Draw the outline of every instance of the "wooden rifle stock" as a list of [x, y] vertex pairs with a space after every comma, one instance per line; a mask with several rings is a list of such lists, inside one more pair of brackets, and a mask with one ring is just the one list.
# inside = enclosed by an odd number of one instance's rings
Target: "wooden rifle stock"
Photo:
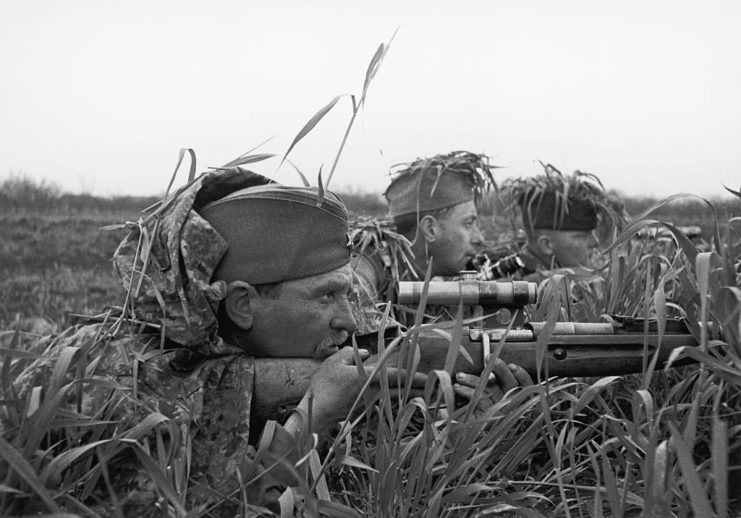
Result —
[[[541, 378], [554, 376], [565, 377], [586, 377], [619, 375], [642, 372], [643, 368], [650, 362], [659, 344], [658, 334], [552, 334], [549, 338], [543, 364], [540, 370]], [[523, 341], [505, 341], [498, 356], [505, 362], [518, 365], [524, 369], [536, 380], [538, 374], [537, 357], [537, 334], [532, 334], [530, 339], [526, 339], [528, 332], [518, 338]], [[447, 339], [438, 335], [426, 336], [419, 337], [421, 357], [418, 371], [425, 372], [443, 367], [449, 345]], [[460, 344], [470, 355], [472, 362], [459, 353], [453, 372], [479, 373], [484, 369], [483, 341], [471, 338], [477, 335], [475, 331]], [[674, 349], [684, 346], [696, 346], [697, 342], [691, 334], [666, 334], [662, 337], [656, 366], [663, 367]], [[493, 333], [489, 348], [493, 353], [498, 347], [497, 333]], [[644, 342], [648, 347], [648, 355], [644, 358]], [[687, 358], [675, 365], [691, 363]]]
[[[697, 342], [691, 334], [684, 332], [667, 332], [660, 341], [657, 333], [627, 332], [612, 332], [612, 324], [578, 324], [565, 322], [559, 323], [549, 337], [544, 362], [540, 370], [541, 378], [554, 376], [565, 377], [589, 377], [640, 373], [651, 360], [658, 347], [657, 368], [663, 367], [674, 349], [685, 346], [696, 346]], [[315, 360], [299, 358], [256, 359], [256, 378], [252, 405], [253, 413], [263, 418], [280, 418], [281, 409], [297, 403], [307, 390], [311, 376], [321, 363]], [[543, 323], [530, 323], [527, 329], [511, 330], [501, 348], [499, 358], [508, 363], [514, 363], [525, 369], [533, 379], [537, 379], [537, 337], [544, 327]], [[484, 334], [489, 334], [489, 350], [494, 353], [498, 348], [504, 330], [465, 329], [461, 346], [467, 352], [470, 360], [460, 351], [452, 374], [459, 372], [478, 374], [484, 370]], [[424, 332], [416, 339], [420, 350], [419, 373], [443, 369], [450, 344], [449, 339], [436, 333]], [[672, 364], [678, 366], [693, 362], [688, 357]], [[397, 362], [392, 358], [387, 365], [396, 366]], [[644, 357], [644, 344], [647, 345], [648, 355]]]

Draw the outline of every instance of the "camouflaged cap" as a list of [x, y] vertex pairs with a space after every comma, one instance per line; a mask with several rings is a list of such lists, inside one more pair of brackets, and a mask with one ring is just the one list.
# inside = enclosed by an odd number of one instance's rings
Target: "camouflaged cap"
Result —
[[347, 264], [350, 258], [348, 238], [348, 214], [345, 205], [337, 195], [328, 191], [320, 193], [317, 187], [290, 187], [273, 183], [234, 192], [201, 208], [199, 212], [221, 236], [227, 240], [229, 246], [213, 277], [229, 282], [239, 280], [255, 285], [270, 284], [314, 276], [335, 270]]
[[[564, 202], [560, 200], [559, 193], [552, 191], [533, 192], [521, 196], [520, 204], [524, 226], [536, 229], [548, 229], [570, 231], [586, 231], [595, 229], [597, 225], [597, 212], [593, 203], [589, 200], [569, 199]], [[560, 205], [564, 204], [563, 214], [560, 214]]]
[[268, 179], [260, 175], [239, 169], [231, 169], [205, 173], [164, 201], [156, 212], [141, 221], [119, 246], [114, 255], [114, 263], [124, 287], [131, 294], [129, 302], [138, 318], [146, 322], [157, 323], [163, 325], [163, 333], [168, 339], [208, 357], [234, 352], [234, 348], [226, 345], [217, 333], [218, 329], [216, 314], [219, 302], [226, 296], [226, 283], [222, 281], [211, 282], [212, 275], [228, 247], [227, 241], [196, 211], [209, 203], [239, 189], [270, 183]]
[[455, 151], [450, 153], [426, 158], [420, 158], [409, 164], [398, 164], [392, 172], [393, 180], [384, 194], [389, 205], [389, 215], [393, 218], [422, 213], [452, 206], [469, 201], [475, 201], [477, 205], [495, 184], [493, 171], [497, 166], [490, 165], [487, 155], [471, 153], [466, 151]]
[[613, 229], [620, 230], [627, 223], [629, 216], [618, 198], [608, 193], [596, 175], [578, 170], [571, 174], [563, 174], [552, 165], [541, 162], [545, 173], [531, 177], [510, 178], [505, 181], [503, 188], [506, 197], [510, 199], [510, 206], [519, 206], [522, 216], [523, 224], [526, 229], [576, 230], [585, 231], [601, 226], [610, 234]]

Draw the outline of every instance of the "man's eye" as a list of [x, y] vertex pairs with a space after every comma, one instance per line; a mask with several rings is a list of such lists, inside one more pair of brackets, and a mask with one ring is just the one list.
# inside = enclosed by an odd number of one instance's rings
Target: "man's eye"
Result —
[[335, 292], [333, 290], [332, 292], [328, 292], [318, 297], [318, 300], [322, 302], [330, 302], [334, 300], [335, 296]]

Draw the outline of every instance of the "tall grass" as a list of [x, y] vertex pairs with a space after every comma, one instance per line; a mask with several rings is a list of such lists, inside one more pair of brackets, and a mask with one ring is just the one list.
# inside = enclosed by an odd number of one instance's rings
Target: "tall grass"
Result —
[[[741, 291], [738, 287], [737, 225], [731, 221], [725, 234], [714, 239], [712, 252], [699, 253], [675, 234], [675, 245], [629, 239], [639, 222], [616, 240], [603, 286], [592, 282], [554, 283], [568, 288], [569, 308], [575, 313], [614, 311], [660, 319], [679, 313], [688, 317], [701, 345], [681, 352], [699, 361], [696, 365], [627, 376], [596, 379], [553, 380], [516, 391], [487, 411], [455, 407], [451, 376], [445, 371], [431, 373], [425, 394], [382, 392], [372, 398], [362, 394], [355, 413], [328, 446], [308, 441], [296, 484], [279, 501], [286, 512], [397, 516], [732, 516], [740, 511], [730, 503], [738, 495], [741, 399]], [[63, 398], [79, 389], [75, 374], [90, 370], [71, 349], [52, 368], [53, 390], [33, 390], [20, 400], [11, 385], [28, 363], [39, 357], [44, 345], [24, 346], [19, 333], [9, 333], [7, 346], [2, 350], [3, 434], [0, 442], [2, 514], [54, 513], [71, 512], [90, 516], [92, 490], [111, 484], [105, 466], [113, 454], [129, 450], [149, 472], [161, 492], [164, 508], [184, 517], [187, 475], [182, 466], [168, 464], [167, 450], [153, 450], [150, 438], [166, 432], [169, 422], [159, 414], [150, 414], [137, 428], [119, 429], [113, 414], [89, 418], [69, 413]], [[418, 357], [419, 328], [413, 328], [391, 346], [398, 352], [385, 362], [413, 368]], [[115, 516], [118, 506], [114, 498], [105, 505]], [[722, 331], [725, 346], [716, 340], [711, 330]], [[216, 511], [203, 509], [190, 514], [196, 516]], [[254, 477], [242, 481], [247, 487]]]
[[[741, 349], [741, 291], [736, 284], [739, 261], [734, 221], [730, 222], [722, 239], [716, 223], [711, 252], [699, 253], [673, 225], [665, 225], [674, 236], [674, 244], [632, 239], [638, 227], [657, 224], [648, 219], [651, 208], [619, 237], [609, 251], [613, 259], [605, 272], [607, 282], [595, 285], [592, 279], [549, 283], [545, 288], [565, 287], [562, 294], [542, 300], [569, 300], [570, 315], [563, 305], [538, 308], [544, 318], [558, 310], [560, 318], [613, 312], [656, 319], [660, 324], [673, 315], [687, 317], [700, 345], [677, 352], [698, 360], [697, 365], [656, 372], [648, 360], [643, 374], [595, 379], [553, 380], [514, 392], [497, 405], [480, 414], [468, 408], [453, 411], [451, 380], [446, 371], [434, 372], [424, 398], [379, 397], [331, 452], [336, 458], [328, 464], [335, 497], [371, 516], [483, 516], [507, 513], [526, 516], [732, 516], [741, 512], [738, 502], [740, 483]], [[401, 342], [401, 366], [413, 366], [418, 339], [414, 327]], [[724, 342], [715, 339], [721, 330]]]

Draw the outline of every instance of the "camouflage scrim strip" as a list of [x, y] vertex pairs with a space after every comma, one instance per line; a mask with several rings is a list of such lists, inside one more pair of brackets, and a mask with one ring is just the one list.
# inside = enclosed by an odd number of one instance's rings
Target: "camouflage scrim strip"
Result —
[[193, 349], [207, 357], [232, 352], [217, 334], [218, 328], [216, 316], [219, 301], [226, 296], [226, 285], [222, 282], [210, 282], [213, 273], [228, 248], [226, 241], [196, 211], [199, 207], [225, 194], [224, 190], [233, 190], [268, 183], [267, 178], [238, 168], [205, 173], [163, 203], [156, 216], [140, 220], [139, 225], [120, 244], [113, 258], [124, 289], [129, 290], [132, 298], [130, 302], [138, 319], [162, 325], [165, 336], [178, 344]]
[[[42, 398], [51, 397], [51, 390], [61, 390], [55, 413], [49, 422], [49, 430], [57, 440], [55, 448], [70, 445], [62, 438], [80, 437], [83, 429], [92, 437], [136, 439], [144, 447], [164, 438], [164, 450], [153, 447], [150, 454], [173, 478], [178, 492], [186, 496], [185, 503], [188, 508], [216, 505], [215, 515], [238, 516], [242, 493], [241, 474], [246, 484], [260, 468], [254, 464], [255, 450], [249, 445], [250, 417], [255, 374], [254, 360], [243, 353], [207, 359], [186, 373], [176, 372], [170, 367], [178, 350], [158, 350], [159, 338], [155, 335], [130, 334], [125, 329], [116, 336], [110, 335], [109, 324], [92, 324], [66, 330], [62, 335], [42, 339], [32, 350], [41, 357], [28, 365], [12, 383], [19, 398], [26, 400], [34, 389], [41, 389]], [[121, 455], [111, 456], [107, 467], [126, 516], [164, 515], [157, 482], [124, 442], [105, 445], [107, 452], [116, 451]], [[104, 511], [110, 500], [103, 483], [93, 488], [95, 516], [114, 516]], [[70, 466], [72, 479], [91, 469], [86, 460]], [[9, 426], [0, 419], [6, 440], [14, 441], [18, 428]], [[74, 352], [66, 371], [55, 375], [60, 358]], [[134, 434], [144, 423], [156, 423], [144, 437]], [[69, 415], [75, 415], [77, 424], [69, 424]], [[259, 484], [245, 489], [252, 491], [259, 489]], [[91, 450], [84, 459], [95, 458]]]

